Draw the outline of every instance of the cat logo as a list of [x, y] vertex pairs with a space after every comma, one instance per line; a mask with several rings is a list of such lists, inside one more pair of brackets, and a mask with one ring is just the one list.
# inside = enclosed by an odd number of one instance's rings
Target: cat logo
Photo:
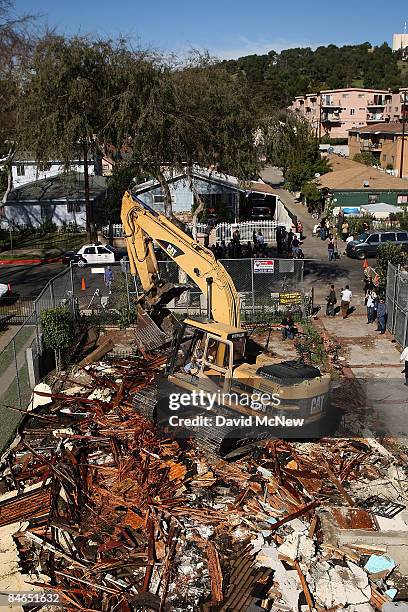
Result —
[[184, 255], [184, 252], [179, 248], [175, 245], [169, 242], [165, 241], [158, 241], [158, 243], [165, 252], [173, 259], [174, 259], [181, 255]]
[[317, 414], [323, 411], [324, 405], [325, 395], [321, 395], [312, 399], [311, 405], [310, 414]]

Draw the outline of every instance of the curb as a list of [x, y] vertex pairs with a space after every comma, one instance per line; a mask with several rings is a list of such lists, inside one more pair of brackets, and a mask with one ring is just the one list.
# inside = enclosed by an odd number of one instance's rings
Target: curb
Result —
[[23, 265], [40, 264], [59, 263], [63, 261], [61, 257], [56, 258], [31, 259], [14, 259], [0, 260], [0, 265]]

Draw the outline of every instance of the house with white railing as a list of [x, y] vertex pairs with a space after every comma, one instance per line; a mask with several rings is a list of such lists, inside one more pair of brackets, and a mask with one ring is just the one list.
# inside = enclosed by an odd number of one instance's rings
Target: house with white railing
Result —
[[[231, 222], [255, 219], [274, 220], [277, 209], [278, 195], [272, 187], [262, 181], [256, 181], [244, 182], [233, 176], [222, 174], [216, 171], [194, 166], [192, 173], [182, 172], [172, 172], [169, 168], [164, 172], [171, 195], [173, 213], [183, 215], [191, 215], [200, 202], [204, 202], [205, 208], [202, 221], [214, 225], [217, 221]], [[164, 194], [160, 184], [155, 178], [132, 188], [132, 192], [147, 204], [159, 212], [164, 212]]]

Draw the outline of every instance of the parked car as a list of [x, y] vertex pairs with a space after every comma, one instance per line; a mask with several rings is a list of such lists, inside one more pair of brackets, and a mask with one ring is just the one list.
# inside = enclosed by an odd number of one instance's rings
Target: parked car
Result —
[[359, 239], [353, 240], [347, 243], [346, 254], [350, 257], [360, 259], [362, 260], [369, 257], [374, 257], [377, 255], [380, 245], [390, 242], [401, 246], [408, 252], [408, 232], [403, 230], [397, 231], [380, 230], [378, 231], [372, 231], [365, 234], [361, 235]]
[[8, 285], [6, 284], [0, 283], [0, 300], [8, 294]]
[[272, 218], [272, 213], [270, 207], [266, 206], [264, 207], [258, 206], [256, 206], [252, 208], [251, 213], [251, 220], [259, 221], [262, 220], [271, 220]]
[[120, 260], [126, 253], [126, 249], [115, 249], [109, 245], [93, 244], [88, 244], [80, 248], [77, 252], [69, 251], [64, 254], [62, 260], [64, 264], [69, 265], [71, 262], [76, 264], [80, 267], [83, 267], [87, 264], [106, 264], [113, 263]]

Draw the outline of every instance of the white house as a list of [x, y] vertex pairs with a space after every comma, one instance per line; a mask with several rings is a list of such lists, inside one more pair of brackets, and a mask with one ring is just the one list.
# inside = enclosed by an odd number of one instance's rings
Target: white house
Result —
[[[192, 213], [195, 203], [195, 193], [204, 201], [206, 206], [207, 218], [216, 218], [220, 220], [233, 221], [238, 218], [245, 219], [251, 219], [251, 211], [254, 206], [264, 206], [270, 208], [271, 218], [275, 217], [278, 202], [279, 198], [273, 188], [261, 181], [241, 182], [235, 177], [195, 166], [191, 174], [192, 186], [186, 172], [172, 173], [166, 170], [165, 174], [172, 198], [172, 208], [175, 213]], [[136, 185], [131, 191], [138, 196], [147, 204], [160, 212], [164, 212], [164, 195], [160, 184], [155, 178], [146, 182]]]
[[[67, 169], [64, 165], [63, 161], [57, 159], [53, 159], [44, 164], [39, 164], [31, 153], [27, 152], [17, 152], [12, 163], [12, 173], [13, 187], [16, 187], [39, 180], [52, 178], [67, 171]], [[84, 162], [80, 159], [75, 159], [71, 161], [69, 169], [73, 172], [84, 172]], [[99, 174], [103, 174], [98, 169], [99, 162], [95, 162], [95, 159], [88, 159], [88, 170], [90, 175]]]

